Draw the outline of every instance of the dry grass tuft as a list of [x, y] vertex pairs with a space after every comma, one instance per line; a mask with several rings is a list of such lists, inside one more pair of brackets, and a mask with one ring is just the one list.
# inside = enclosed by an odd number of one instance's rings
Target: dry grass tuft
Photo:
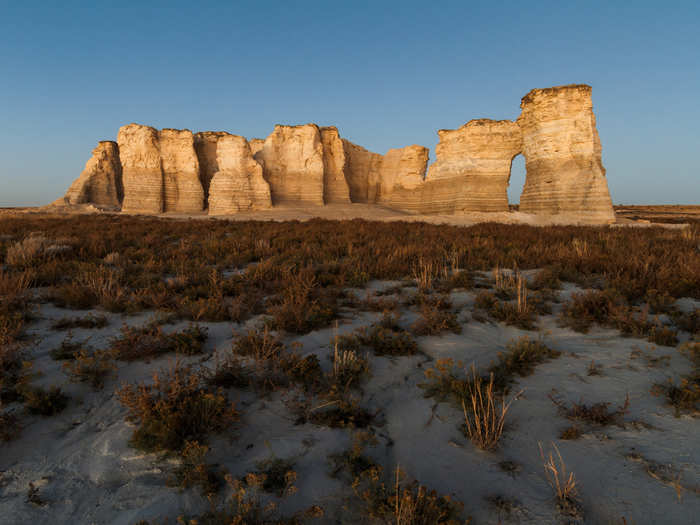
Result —
[[493, 372], [487, 384], [477, 373], [473, 364], [471, 370], [471, 380], [468, 386], [468, 394], [467, 403], [463, 398], [462, 405], [465, 421], [466, 433], [474, 445], [483, 450], [494, 450], [498, 445], [504, 430], [506, 415], [515, 397], [506, 403], [504, 395], [499, 400], [495, 389]]
[[556, 456], [556, 458], [551, 449], [546, 456], [541, 443], [538, 443], [547, 481], [554, 490], [557, 500], [557, 504], [559, 511], [564, 515], [576, 519], [582, 519], [582, 511], [579, 498], [577, 481], [573, 472], [569, 472], [566, 465], [556, 444], [552, 442], [552, 447]]

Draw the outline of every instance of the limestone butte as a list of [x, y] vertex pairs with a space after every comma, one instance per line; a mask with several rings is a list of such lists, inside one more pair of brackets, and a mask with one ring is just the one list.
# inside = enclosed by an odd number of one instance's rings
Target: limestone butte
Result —
[[426, 177], [422, 200], [421, 213], [488, 212], [501, 212], [508, 211], [507, 187], [509, 182], [512, 160], [521, 151], [521, 138], [519, 126], [511, 121], [497, 121], [486, 119], [478, 119], [469, 122], [456, 130], [438, 130], [439, 142], [436, 148], [436, 160], [430, 167]]
[[323, 150], [324, 177], [323, 182], [323, 194], [324, 204], [345, 203], [351, 203], [350, 198], [349, 189], [345, 174], [345, 167], [346, 161], [344, 148], [336, 127], [322, 127], [320, 131]]
[[412, 145], [402, 148], [390, 149], [383, 157], [379, 168], [378, 187], [376, 202], [395, 209], [410, 212], [420, 212], [422, 189], [429, 156], [429, 150], [422, 146]]
[[601, 157], [601, 145], [592, 108], [591, 87], [586, 85], [570, 85], [530, 91], [521, 101], [521, 114], [517, 120], [523, 139], [523, 152], [526, 162], [526, 180], [520, 201], [520, 211], [535, 214], [574, 214], [578, 217], [594, 222], [609, 222], [614, 220], [614, 213]]
[[371, 152], [360, 146], [354, 144], [348, 140], [341, 138], [342, 142], [346, 161], [345, 168], [345, 175], [349, 190], [349, 195], [351, 202], [362, 203], [375, 203], [378, 189], [379, 171], [382, 160], [382, 155]]
[[248, 142], [244, 137], [227, 134], [218, 138], [216, 151], [219, 170], [213, 176], [210, 186], [209, 215], [221, 215], [232, 214], [244, 211], [265, 209], [272, 207], [270, 192], [270, 187], [263, 177], [263, 170], [259, 163], [254, 159]]
[[164, 189], [164, 212], [197, 213], [202, 211], [204, 206], [204, 193], [200, 177], [200, 170], [198, 158], [194, 146], [194, 138], [191, 131], [165, 128], [158, 133]]
[[122, 212], [156, 214], [163, 212], [163, 176], [161, 166], [160, 151], [157, 129], [137, 124], [130, 124], [120, 128], [117, 138], [120, 160], [122, 167], [122, 176], [124, 192]]
[[229, 134], [225, 132], [206, 131], [200, 132], [194, 134], [194, 145], [200, 168], [200, 178], [204, 195], [204, 207], [208, 206], [209, 189], [211, 180], [214, 175], [219, 169], [217, 161], [217, 143], [220, 138]]
[[256, 155], [255, 159], [261, 159], [264, 177], [270, 186], [272, 204], [324, 205], [324, 172], [323, 149], [319, 128], [314, 123], [297, 126], [276, 125], [273, 132], [265, 139], [263, 147]]
[[64, 200], [65, 204], [73, 205], [90, 203], [103, 208], [119, 208], [123, 197], [122, 172], [117, 143], [112, 141], [102, 141], [92, 150], [92, 157], [88, 160], [82, 173], [72, 184], [65, 195]]
[[201, 132], [194, 135], [188, 130], [161, 129], [132, 124], [120, 128], [117, 143], [104, 142], [99, 144], [81, 175], [69, 189], [61, 204], [93, 204], [103, 207], [121, 206], [122, 211], [141, 213], [198, 213], [208, 207], [210, 214], [228, 214], [286, 204], [297, 206], [352, 203], [376, 204], [410, 213], [441, 214], [508, 211], [507, 191], [513, 157], [522, 153], [526, 161], [526, 182], [521, 198], [520, 211], [533, 214], [562, 215], [585, 222], [606, 223], [615, 220], [601, 156], [601, 147], [592, 106], [590, 85], [572, 85], [532, 90], [521, 101], [521, 114], [516, 121], [476, 119], [454, 130], [440, 130], [435, 161], [428, 170], [429, 149], [416, 145], [389, 150], [384, 156], [371, 152], [341, 137], [335, 127], [277, 125], [266, 139], [250, 139], [222, 132]]

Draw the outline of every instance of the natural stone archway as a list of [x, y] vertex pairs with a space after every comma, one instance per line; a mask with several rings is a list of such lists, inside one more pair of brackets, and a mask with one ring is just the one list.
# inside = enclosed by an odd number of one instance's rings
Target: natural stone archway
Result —
[[507, 190], [509, 205], [518, 205], [524, 188], [526, 178], [525, 159], [521, 153], [517, 153], [511, 160], [510, 173]]

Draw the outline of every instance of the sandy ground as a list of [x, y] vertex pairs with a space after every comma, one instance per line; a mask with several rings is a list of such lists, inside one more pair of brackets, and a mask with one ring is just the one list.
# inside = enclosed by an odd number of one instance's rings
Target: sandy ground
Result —
[[[509, 224], [523, 224], [537, 226], [566, 225], [584, 225], [589, 223], [574, 215], [536, 215], [523, 213], [513, 210], [507, 212], [471, 213], [448, 215], [427, 215], [411, 214], [376, 205], [352, 203], [354, 204], [337, 204], [326, 206], [312, 206], [300, 207], [281, 205], [270, 209], [224, 216], [209, 216], [205, 214], [189, 214], [165, 213], [158, 216], [179, 219], [194, 219], [248, 221], [252, 220], [271, 221], [289, 221], [296, 220], [303, 221], [315, 218], [334, 220], [347, 220], [358, 219], [382, 221], [396, 221], [419, 222], [465, 226], [486, 222], [493, 222]], [[96, 213], [116, 213], [100, 210], [91, 205], [81, 205], [70, 208], [49, 205], [35, 208], [10, 208], [0, 209], [0, 215], [25, 214], [40, 214], [54, 216], [79, 213], [89, 214]], [[674, 215], [674, 225], [662, 218], [659, 223], [644, 218], [640, 218], [636, 212], [632, 215], [621, 212], [613, 226], [662, 226], [670, 228], [682, 228], [688, 226], [681, 221], [686, 215]]]
[[[364, 405], [379, 412], [376, 444], [367, 452], [388, 470], [397, 465], [422, 483], [459, 499], [477, 524], [517, 523], [560, 524], [551, 488], [545, 478], [537, 443], [557, 442], [567, 464], [578, 480], [586, 524], [685, 524], [695, 522], [700, 512], [700, 438], [696, 419], [689, 416], [675, 417], [663, 399], [649, 394], [653, 384], [688, 372], [691, 364], [674, 348], [657, 346], [641, 339], [623, 338], [614, 330], [597, 328], [584, 335], [557, 326], [555, 318], [560, 305], [554, 304], [554, 315], [540, 318], [540, 333], [470, 319], [475, 293], [462, 291], [450, 294], [464, 332], [418, 338], [421, 355], [389, 358], [371, 356], [371, 377], [364, 386]], [[67, 334], [49, 329], [54, 319], [87, 314], [44, 304], [28, 331], [35, 371], [40, 373], [34, 384], [61, 386], [72, 397], [68, 408], [57, 416], [46, 418], [27, 416], [21, 438], [0, 447], [0, 522], [7, 525], [33, 523], [129, 524], [146, 519], [198, 512], [208, 507], [196, 490], [183, 491], [165, 485], [174, 464], [130, 448], [127, 443], [134, 427], [123, 419], [126, 413], [113, 394], [120, 383], [147, 380], [153, 371], [172, 366], [173, 355], [147, 362], [121, 363], [102, 391], [94, 392], [85, 385], [69, 383], [59, 364], [48, 355]], [[255, 469], [256, 462], [273, 457], [295, 459], [299, 491], [281, 506], [290, 512], [314, 503], [325, 507], [326, 515], [319, 523], [358, 523], [348, 498], [353, 492], [347, 483], [329, 476], [328, 455], [349, 448], [351, 432], [297, 423], [285, 404], [294, 393], [285, 391], [263, 399], [250, 392], [233, 389], [229, 391], [243, 413], [240, 423], [211, 440], [211, 459], [237, 476]], [[459, 429], [464, 417], [456, 407], [424, 397], [418, 385], [435, 359], [449, 357], [485, 368], [510, 341], [524, 335], [541, 338], [563, 356], [538, 366], [534, 374], [519, 380], [513, 391], [524, 390], [513, 405], [502, 447], [490, 454], [476, 449]], [[611, 402], [615, 408], [629, 395], [630, 407], [622, 425], [588, 429], [578, 441], [558, 441], [559, 431], [570, 425], [548, 398], [551, 393], [566, 401]], [[232, 333], [245, 327], [229, 323], [202, 323], [210, 330], [205, 355], [189, 359], [209, 367], [232, 346]], [[90, 338], [92, 347], [103, 348], [125, 323], [137, 325], [147, 322], [153, 314], [126, 316], [106, 313], [110, 323], [103, 330], [73, 330], [74, 339]], [[330, 368], [332, 327], [301, 336], [285, 337], [287, 343], [299, 342], [303, 353], [317, 353], [324, 368]], [[685, 489], [680, 500], [675, 490], [648, 475], [639, 457], [679, 474]], [[337, 329], [343, 334], [379, 319], [379, 314], [347, 309]], [[510, 516], [486, 502], [489, 496], [500, 496], [515, 503]], [[28, 483], [34, 483], [46, 504], [40, 507], [27, 502]], [[372, 281], [366, 289], [354, 291], [361, 296], [399, 283]], [[409, 326], [418, 313], [404, 308], [400, 324]], [[520, 466], [517, 473], [505, 473], [498, 465], [511, 460]], [[685, 298], [677, 303], [684, 309], [699, 308], [700, 303]], [[591, 361], [601, 366], [601, 375], [586, 375]], [[562, 300], [576, 288], [569, 285], [559, 293]], [[172, 330], [184, 327], [183, 323], [167, 327]], [[402, 293], [416, 291], [409, 286]]]

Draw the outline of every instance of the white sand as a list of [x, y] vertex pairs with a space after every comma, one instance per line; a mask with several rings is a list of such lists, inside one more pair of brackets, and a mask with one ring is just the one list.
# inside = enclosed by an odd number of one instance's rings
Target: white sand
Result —
[[[509, 341], [524, 334], [538, 335], [501, 324], [481, 323], [469, 319], [474, 293], [454, 292], [452, 296], [464, 333], [417, 338], [423, 355], [393, 358], [371, 357], [371, 377], [364, 387], [364, 405], [379, 412], [378, 444], [367, 452], [389, 470], [398, 464], [419, 482], [460, 499], [476, 524], [517, 523], [559, 523], [552, 492], [544, 476], [537, 443], [557, 442], [567, 463], [579, 482], [586, 523], [647, 524], [684, 524], [696, 522], [700, 511], [700, 495], [684, 490], [680, 503], [674, 490], [649, 476], [641, 464], [624, 457], [632, 452], [681, 472], [681, 482], [688, 487], [700, 487], [700, 442], [697, 420], [687, 415], [676, 419], [671, 408], [649, 392], [653, 384], [689, 371], [690, 364], [675, 348], [659, 347], [644, 340], [620, 337], [618, 331], [598, 328], [585, 335], [557, 327], [553, 316], [540, 320], [545, 343], [563, 352], [562, 357], [538, 366], [534, 374], [519, 380], [513, 391], [525, 390], [511, 409], [508, 428], [500, 449], [492, 454], [479, 451], [460, 433], [461, 409], [425, 398], [417, 385], [434, 358], [450, 357], [485, 368]], [[17, 440], [0, 446], [0, 521], [4, 524], [48, 523], [125, 524], [156, 517], [169, 517], [172, 524], [177, 514], [199, 512], [208, 507], [196, 490], [183, 491], [165, 486], [171, 464], [133, 450], [126, 444], [134, 428], [123, 420], [126, 412], [113, 395], [120, 382], [147, 380], [153, 371], [173, 364], [173, 356], [146, 362], [122, 363], [101, 392], [93, 392], [88, 386], [71, 384], [48, 352], [62, 341], [66, 333], [49, 330], [53, 319], [86, 314], [44, 304], [28, 332], [35, 342], [30, 349], [37, 377], [34, 384], [60, 385], [72, 398], [63, 414], [47, 418], [24, 416], [25, 427]], [[328, 454], [344, 451], [350, 444], [351, 431], [296, 424], [285, 404], [295, 392], [273, 394], [269, 399], [259, 399], [251, 392], [230, 390], [242, 413], [242, 420], [223, 435], [211, 438], [211, 459], [237, 476], [255, 469], [255, 463], [272, 456], [295, 459], [299, 491], [282, 505], [284, 510], [293, 511], [314, 503], [325, 507], [326, 517], [318, 523], [355, 523], [358, 519], [352, 508], [342, 509], [351, 492], [350, 486], [329, 476]], [[558, 441], [558, 434], [571, 423], [561, 416], [547, 395], [554, 392], [565, 401], [612, 402], [615, 408], [629, 395], [631, 404], [624, 427], [612, 426], [589, 431], [577, 441]], [[215, 354], [230, 350], [232, 329], [243, 328], [231, 323], [203, 323], [210, 329], [206, 355], [188, 359], [212, 367]], [[73, 330], [75, 340], [90, 336], [93, 347], [106, 347], [108, 338], [117, 334], [123, 322], [140, 325], [151, 317], [147, 314], [129, 317], [107, 314], [111, 324], [102, 330]], [[330, 327], [301, 337], [286, 337], [288, 343], [299, 341], [303, 353], [316, 352], [325, 368], [330, 368], [329, 342], [334, 332]], [[380, 314], [347, 312], [338, 330], [343, 333], [377, 320]], [[483, 499], [496, 494], [519, 502], [510, 520]], [[29, 483], [35, 483], [46, 506], [37, 506], [25, 502]], [[651, 357], [669, 356], [668, 366], [653, 366], [643, 357], [632, 358], [630, 353], [637, 349]], [[522, 466], [515, 477], [502, 471], [497, 463], [511, 459]], [[591, 360], [601, 365], [603, 376], [586, 376]], [[417, 314], [404, 310], [401, 324], [408, 325]], [[372, 282], [367, 289], [375, 290], [391, 283]], [[698, 303], [685, 298], [684, 306], [699, 307]]]

